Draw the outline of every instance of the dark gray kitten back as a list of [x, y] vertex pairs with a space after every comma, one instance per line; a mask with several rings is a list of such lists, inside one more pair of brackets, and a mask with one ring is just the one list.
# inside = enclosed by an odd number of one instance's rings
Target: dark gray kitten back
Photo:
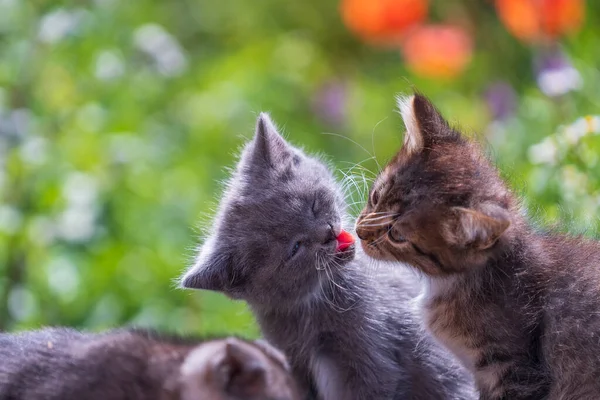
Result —
[[420, 284], [408, 273], [381, 265], [376, 266], [354, 247], [340, 250], [337, 239], [342, 231], [342, 221], [347, 218], [342, 193], [331, 172], [322, 162], [289, 145], [278, 133], [267, 114], [260, 114], [254, 139], [247, 144], [223, 197], [210, 234], [200, 249], [195, 263], [182, 278], [182, 287], [216, 290], [247, 301], [255, 314], [265, 337], [288, 356], [296, 377], [305, 393], [315, 388], [322, 400], [411, 399], [475, 399], [471, 377], [423, 331], [421, 320], [412, 305]]
[[286, 362], [280, 352], [265, 344], [235, 338], [215, 339], [204, 342], [180, 337], [166, 337], [147, 330], [118, 330], [99, 334], [85, 333], [66, 328], [53, 328], [17, 334], [0, 334], [0, 400], [58, 400], [71, 399], [106, 400], [298, 400], [297, 392]]

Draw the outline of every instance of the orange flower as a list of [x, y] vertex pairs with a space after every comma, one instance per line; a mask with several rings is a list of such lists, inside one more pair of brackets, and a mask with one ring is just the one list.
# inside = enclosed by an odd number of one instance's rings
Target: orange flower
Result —
[[424, 20], [427, 14], [428, 8], [428, 0], [342, 0], [341, 7], [341, 12], [343, 20], [347, 27], [358, 35], [367, 40], [378, 42], [393, 42], [404, 33], [406, 29]]
[[579, 28], [583, 20], [585, 12], [584, 7], [584, 0], [496, 0], [496, 6], [500, 19], [512, 34], [524, 41], [533, 42], [548, 38], [555, 38], [561, 35], [575, 31]]
[[451, 78], [463, 71], [471, 59], [473, 48], [472, 40], [465, 30], [459, 27], [450, 25], [425, 25], [417, 28], [404, 40], [402, 50], [405, 61], [409, 69], [419, 75], [430, 77]]

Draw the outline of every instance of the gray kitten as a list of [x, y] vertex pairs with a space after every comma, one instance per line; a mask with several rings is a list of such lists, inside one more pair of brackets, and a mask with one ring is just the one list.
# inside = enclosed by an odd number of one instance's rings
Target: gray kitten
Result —
[[362, 254], [355, 255], [356, 250], [342, 226], [345, 204], [338, 185], [324, 164], [288, 144], [278, 133], [267, 115], [262, 113], [258, 119], [255, 137], [245, 148], [223, 199], [210, 236], [201, 248], [196, 261], [182, 279], [182, 287], [221, 291], [233, 298], [246, 300], [256, 315], [265, 337], [288, 356], [294, 373], [304, 392], [316, 389], [319, 398], [326, 400], [377, 399], [475, 399], [471, 378], [422, 329], [421, 321], [411, 306], [418, 284], [412, 276], [392, 268], [369, 268]]
[[86, 333], [67, 328], [47, 328], [42, 330], [12, 334], [0, 333], [0, 400], [59, 400], [66, 399], [113, 400], [298, 400], [297, 392], [286, 361], [281, 353], [265, 343], [247, 341], [233, 337], [221, 339], [205, 340], [175, 336], [164, 336], [152, 331], [137, 329], [122, 329], [100, 333]]

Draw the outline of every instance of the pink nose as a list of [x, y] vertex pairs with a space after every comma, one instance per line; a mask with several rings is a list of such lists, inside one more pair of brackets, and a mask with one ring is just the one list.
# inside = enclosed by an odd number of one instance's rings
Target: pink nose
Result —
[[348, 232], [344, 230], [342, 230], [336, 239], [337, 241], [337, 246], [336, 251], [343, 251], [350, 247], [355, 241], [354, 237]]

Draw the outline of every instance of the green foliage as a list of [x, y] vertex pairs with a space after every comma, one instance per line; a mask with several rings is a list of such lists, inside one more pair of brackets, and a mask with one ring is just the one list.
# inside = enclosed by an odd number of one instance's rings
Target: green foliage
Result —
[[[358, 42], [342, 26], [335, 1], [309, 0], [301, 2], [225, 0], [217, 2], [203, 0], [139, 1], [96, 0], [91, 2], [0, 0], [0, 329], [18, 329], [63, 323], [93, 330], [126, 323], [149, 325], [174, 331], [214, 333], [235, 332], [253, 336], [259, 333], [245, 305], [216, 294], [177, 290], [175, 280], [191, 260], [199, 237], [210, 219], [221, 192], [219, 181], [226, 178], [239, 146], [251, 135], [257, 112], [270, 111], [292, 142], [328, 155], [342, 171], [366, 159], [354, 172], [377, 171], [372, 155], [382, 164], [401, 144], [401, 122], [394, 110], [394, 95], [416, 88], [430, 96], [446, 115], [470, 131], [479, 132], [489, 142], [504, 173], [521, 192], [534, 215], [547, 222], [573, 218], [573, 227], [596, 232], [595, 216], [600, 200], [599, 140], [590, 135], [575, 143], [559, 141], [561, 156], [550, 162], [531, 162], [541, 147], [530, 147], [588, 114], [598, 114], [600, 83], [598, 44], [599, 4], [588, 4], [588, 21], [582, 31], [562, 44], [584, 82], [580, 89], [553, 99], [542, 94], [536, 84], [531, 61], [539, 49], [526, 48], [507, 34], [486, 2], [433, 1], [435, 15], [446, 15], [450, 3], [477, 23], [476, 54], [464, 76], [452, 81], [434, 81], [408, 74], [397, 51], [378, 49]], [[516, 115], [493, 122], [482, 96], [490, 82], [507, 81], [516, 89]]]

